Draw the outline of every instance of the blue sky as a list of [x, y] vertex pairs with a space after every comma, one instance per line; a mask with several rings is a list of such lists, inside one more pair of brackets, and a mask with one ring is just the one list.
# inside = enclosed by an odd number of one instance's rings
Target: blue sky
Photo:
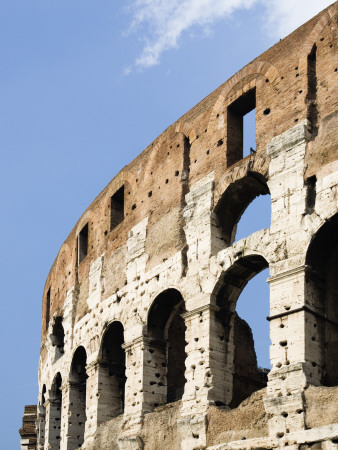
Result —
[[[179, 0], [132, 0], [128, 1], [94, 0], [1, 0], [0, 5], [0, 52], [1, 58], [0, 81], [0, 189], [2, 201], [1, 234], [2, 265], [1, 274], [3, 323], [0, 329], [2, 364], [0, 389], [2, 401], [1, 416], [3, 449], [19, 449], [19, 434], [24, 405], [37, 403], [37, 375], [40, 339], [41, 298], [45, 279], [61, 245], [82, 213], [119, 170], [137, 155], [168, 126], [242, 67], [310, 17], [332, 2], [317, 0]], [[253, 295], [263, 299], [268, 295], [262, 286], [267, 275], [263, 273], [262, 282]], [[262, 213], [253, 216], [264, 216], [265, 206], [257, 206]]]

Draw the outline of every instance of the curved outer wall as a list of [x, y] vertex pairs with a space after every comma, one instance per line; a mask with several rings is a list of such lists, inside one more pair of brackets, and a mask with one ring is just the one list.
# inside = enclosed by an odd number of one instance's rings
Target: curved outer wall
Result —
[[[208, 445], [206, 418], [210, 405], [231, 406], [234, 394], [234, 322], [220, 321], [219, 316], [230, 311], [238, 296], [231, 277], [240, 279], [240, 291], [253, 275], [268, 266], [270, 270], [270, 357], [272, 366], [264, 402], [268, 426], [265, 434], [243, 447], [228, 443], [226, 448], [277, 448], [294, 443], [304, 446], [319, 439], [336, 449], [334, 438], [338, 433], [337, 423], [308, 430], [303, 390], [309, 385], [322, 386], [327, 375], [328, 361], [322, 358], [328, 335], [326, 319], [336, 322], [335, 311], [325, 309], [311, 265], [306, 259], [312, 239], [325, 223], [337, 214], [338, 153], [337, 132], [337, 7], [335, 3], [246, 66], [172, 125], [113, 179], [84, 213], [62, 246], [46, 281], [42, 310], [41, 353], [39, 368], [39, 448], [77, 448], [72, 440], [74, 392], [72, 385], [85, 383], [84, 447], [91, 445], [99, 425], [115, 415], [105, 415], [102, 349], [105, 332], [114, 321], [122, 324], [125, 373], [122, 432], [118, 437], [119, 448], [140, 448], [145, 445], [140, 436], [145, 415], [166, 401], [166, 369], [159, 373], [163, 342], [170, 337], [175, 315], [185, 321], [185, 382], [177, 423], [180, 447], [186, 450]], [[270, 229], [260, 230], [233, 244], [234, 228], [243, 211], [256, 195], [271, 194], [272, 212]], [[168, 316], [162, 317], [165, 328], [162, 341], [152, 337], [149, 321], [151, 308], [168, 288], [177, 293], [168, 302]], [[243, 158], [240, 140], [240, 118], [254, 106], [256, 110], [256, 151]], [[80, 345], [85, 349], [80, 364], [85, 364], [86, 377], [72, 378], [73, 356]], [[62, 395], [58, 434], [51, 431], [53, 409], [59, 390]], [[220, 325], [228, 332], [227, 347], [219, 343]], [[54, 383], [58, 373], [63, 381], [60, 389]], [[176, 314], [177, 304], [184, 309]]]

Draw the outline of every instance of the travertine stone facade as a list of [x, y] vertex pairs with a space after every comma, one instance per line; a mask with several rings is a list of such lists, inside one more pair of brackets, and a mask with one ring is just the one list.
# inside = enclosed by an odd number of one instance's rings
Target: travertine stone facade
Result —
[[[315, 394], [308, 395], [309, 389], [325, 389], [327, 409], [337, 401], [338, 370], [338, 271], [337, 9], [337, 2], [241, 70], [170, 127], [114, 178], [83, 215], [61, 248], [46, 282], [42, 312], [42, 334], [39, 372], [38, 449], [114, 448], [127, 449], [180, 448], [186, 450], [201, 448], [230, 449], [311, 448], [338, 449], [338, 421], [334, 414], [309, 426]], [[270, 358], [272, 368], [268, 375], [258, 369], [250, 327], [236, 314], [236, 302], [248, 281], [265, 268], [270, 269]], [[235, 241], [237, 224], [248, 205], [259, 195], [271, 195], [271, 228], [256, 231], [242, 240]], [[244, 114], [256, 110], [256, 148], [247, 155], [242, 142]], [[157, 422], [163, 441], [163, 448], [149, 431]], [[249, 410], [262, 419], [254, 426], [254, 415], [244, 420]], [[240, 435], [240, 420], [248, 423]]]

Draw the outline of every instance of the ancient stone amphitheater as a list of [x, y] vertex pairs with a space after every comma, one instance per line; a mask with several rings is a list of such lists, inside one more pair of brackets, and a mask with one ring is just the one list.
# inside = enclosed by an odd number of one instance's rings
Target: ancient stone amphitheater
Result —
[[[43, 298], [38, 405], [26, 407], [21, 434], [21, 449], [186, 449], [322, 449], [338, 449], [338, 268], [337, 9], [336, 2], [238, 72], [172, 125], [111, 181], [84, 213], [60, 249], [46, 282]], [[270, 358], [272, 370], [268, 374], [257, 367], [251, 329], [236, 313], [236, 301], [249, 280], [265, 268], [270, 270]], [[271, 195], [271, 225], [235, 242], [236, 226], [246, 208], [259, 195]], [[256, 109], [256, 149], [243, 149], [243, 116]]]

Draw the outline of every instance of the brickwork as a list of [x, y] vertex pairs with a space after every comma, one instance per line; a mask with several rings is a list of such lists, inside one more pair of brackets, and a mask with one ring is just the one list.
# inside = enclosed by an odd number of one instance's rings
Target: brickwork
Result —
[[[241, 70], [167, 129], [142, 153], [113, 179], [84, 213], [62, 246], [46, 281], [42, 311], [41, 353], [39, 369], [39, 449], [65, 449], [92, 448], [106, 423], [114, 422], [111, 448], [129, 449], [154, 448], [146, 426], [156, 419], [156, 410], [168, 402], [179, 401], [179, 408], [171, 418], [176, 448], [191, 450], [195, 448], [303, 448], [319, 442], [323, 449], [337, 448], [338, 426], [336, 418], [309, 429], [305, 393], [309, 386], [325, 386], [336, 394], [337, 378], [337, 272], [338, 256], [337, 25], [338, 6], [336, 2]], [[270, 269], [270, 357], [272, 368], [268, 376], [258, 370], [250, 327], [236, 314], [237, 299], [249, 280], [265, 268]], [[252, 428], [244, 444], [235, 432], [226, 431], [223, 445], [208, 435], [208, 424], [217, 411], [243, 410], [241, 402], [262, 388], [259, 411], [265, 408], [265, 423], [254, 432]], [[245, 209], [258, 195], [271, 195], [271, 228], [256, 231], [244, 239], [235, 242], [236, 227]], [[256, 149], [243, 159], [242, 116], [254, 108], [256, 116]]]

